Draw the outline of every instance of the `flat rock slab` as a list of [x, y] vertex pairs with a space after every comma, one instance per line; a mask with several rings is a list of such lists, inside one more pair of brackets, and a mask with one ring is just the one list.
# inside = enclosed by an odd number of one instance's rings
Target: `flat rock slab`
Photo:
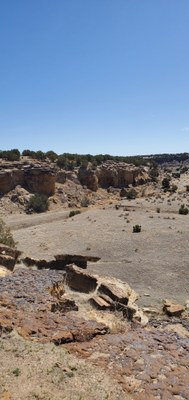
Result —
[[22, 260], [26, 266], [32, 266], [36, 265], [38, 268], [43, 269], [49, 269], [64, 270], [67, 265], [74, 264], [79, 267], [83, 269], [87, 269], [87, 263], [88, 261], [95, 262], [99, 261], [99, 257], [88, 256], [65, 254], [59, 254], [61, 255], [56, 255], [55, 254], [54, 259], [50, 260], [41, 259], [41, 260], [28, 257], [26, 257]]
[[88, 293], [95, 290], [97, 286], [97, 278], [80, 270], [81, 269], [74, 265], [70, 265], [66, 267], [66, 282], [70, 288], [81, 292]]
[[[84, 341], [89, 340], [99, 334], [104, 334], [108, 332], [108, 328], [103, 324], [93, 321], [80, 318], [77, 311], [71, 311], [64, 313], [61, 308], [61, 303], [52, 289], [58, 286], [62, 287], [64, 280], [64, 274], [59, 271], [17, 269], [13, 274], [0, 279], [0, 333], [10, 331], [14, 329], [25, 338], [43, 342], [53, 342], [57, 344], [65, 343], [73, 341]], [[56, 309], [56, 301], [58, 305]]]

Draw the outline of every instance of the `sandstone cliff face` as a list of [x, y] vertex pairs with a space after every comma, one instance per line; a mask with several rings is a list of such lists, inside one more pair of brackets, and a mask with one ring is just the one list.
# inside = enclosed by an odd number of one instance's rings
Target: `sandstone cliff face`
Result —
[[144, 168], [140, 167], [136, 167], [133, 165], [122, 163], [118, 163], [111, 161], [107, 161], [101, 165], [94, 171], [89, 168], [85, 169], [86, 168], [80, 168], [78, 176], [81, 184], [86, 186], [93, 191], [95, 191], [100, 187], [106, 189], [111, 186], [115, 188], [121, 188], [126, 187], [131, 184], [142, 184], [146, 182], [149, 178], [148, 174]]
[[56, 178], [53, 170], [47, 167], [36, 166], [31, 164], [25, 165], [20, 163], [20, 164], [12, 164], [5, 165], [1, 164], [0, 169], [0, 193], [5, 194], [14, 189], [18, 185], [22, 186], [31, 192], [34, 193], [38, 192], [49, 196], [53, 195], [55, 191], [55, 182]]
[[1, 170], [0, 173], [0, 193], [4, 194], [7, 193], [13, 189], [18, 185], [19, 185], [23, 186], [24, 182], [24, 172], [25, 171], [14, 168], [14, 169], [5, 170]]
[[99, 186], [103, 188], [107, 188], [110, 186], [117, 188], [121, 188], [126, 187], [131, 184], [140, 184], [145, 183], [148, 179], [148, 175], [142, 167], [136, 167], [133, 165], [123, 163], [119, 163], [108, 161], [107, 162], [98, 167], [96, 172], [98, 179]]
[[79, 169], [78, 178], [80, 182], [82, 184], [80, 185], [87, 186], [87, 188], [93, 191], [97, 191], [98, 187], [98, 179], [94, 171], [89, 168], [87, 168], [87, 169], [82, 167]]
[[41, 193], [46, 195], [49, 196], [53, 195], [55, 191], [55, 182], [56, 178], [54, 173], [50, 169], [40, 168], [32, 168], [26, 171], [25, 170], [24, 179], [24, 186], [25, 188], [33, 193]]

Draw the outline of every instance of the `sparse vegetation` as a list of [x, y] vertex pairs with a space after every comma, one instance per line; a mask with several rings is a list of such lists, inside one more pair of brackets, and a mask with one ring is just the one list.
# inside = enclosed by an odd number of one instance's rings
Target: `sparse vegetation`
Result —
[[137, 233], [141, 232], [141, 226], [137, 224], [138, 225], [134, 225], [133, 228], [133, 233]]
[[81, 207], [88, 207], [90, 203], [90, 200], [86, 197], [88, 196], [84, 196], [81, 200]]
[[9, 227], [8, 227], [2, 219], [0, 219], [0, 243], [8, 246], [13, 248], [16, 247], [16, 242], [15, 242], [12, 234]]
[[79, 214], [82, 212], [79, 210], [72, 210], [71, 212], [70, 210], [69, 217], [69, 218]]
[[19, 161], [20, 159], [20, 153], [18, 149], [11, 149], [13, 150], [1, 151], [0, 152], [0, 158], [1, 158], [7, 161]]
[[27, 205], [27, 209], [26, 210], [27, 212], [32, 211], [37, 213], [41, 213], [46, 211], [48, 210], [48, 206], [49, 204], [47, 196], [46, 196], [42, 194], [34, 194], [30, 199]]
[[168, 190], [170, 187], [170, 179], [167, 177], [165, 177], [162, 181], [162, 187], [163, 189]]
[[179, 214], [186, 215], [187, 215], [189, 211], [187, 207], [186, 208], [184, 204], [182, 204], [179, 209]]
[[129, 200], [135, 199], [137, 194], [135, 189], [133, 188], [130, 189], [130, 190], [126, 192], [126, 198]]

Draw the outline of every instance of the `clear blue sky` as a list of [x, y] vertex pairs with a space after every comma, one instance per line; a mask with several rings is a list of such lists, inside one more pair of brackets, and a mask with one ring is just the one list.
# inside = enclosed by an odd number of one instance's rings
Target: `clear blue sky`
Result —
[[53, 150], [59, 154], [65, 152], [98, 154], [103, 153], [118, 155], [146, 154], [168, 152], [189, 152], [189, 0], [1, 0], [0, 5], [0, 149], [9, 149], [13, 148], [37, 150]]

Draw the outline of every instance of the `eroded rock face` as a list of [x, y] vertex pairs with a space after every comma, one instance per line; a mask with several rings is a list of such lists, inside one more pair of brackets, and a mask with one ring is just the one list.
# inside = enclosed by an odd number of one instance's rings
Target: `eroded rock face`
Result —
[[108, 328], [103, 324], [91, 320], [87, 321], [79, 317], [77, 311], [71, 311], [69, 310], [78, 307], [72, 302], [61, 300], [57, 297], [55, 288], [64, 284], [64, 274], [59, 271], [35, 270], [19, 269], [10, 275], [0, 279], [0, 332], [9, 332], [14, 329], [22, 336], [27, 339], [43, 342], [53, 342], [57, 344], [65, 343], [73, 341], [84, 341], [89, 340], [99, 334], [104, 334], [108, 332]]
[[119, 162], [119, 163], [112, 161], [108, 161], [97, 167], [96, 172], [89, 167], [85, 168], [81, 167], [79, 170], [78, 176], [80, 183], [88, 188], [93, 191], [96, 191], [99, 187], [107, 189], [110, 187], [115, 188], [123, 188], [129, 185], [137, 185], [145, 183], [149, 180], [149, 177], [146, 169], [141, 167], [136, 167], [133, 165], [128, 164]]
[[50, 168], [43, 166], [36, 165], [30, 164], [26, 165], [17, 163], [17, 164], [4, 165], [4, 164], [1, 165], [0, 174], [0, 193], [5, 194], [9, 192], [19, 185], [25, 188], [29, 191], [33, 193], [41, 193], [50, 196], [54, 194], [55, 190], [55, 183], [56, 179], [54, 171]]
[[81, 185], [85, 186], [89, 189], [93, 191], [97, 191], [98, 187], [98, 179], [95, 173], [96, 172], [90, 169], [91, 168], [86, 168], [80, 167], [78, 174], [78, 178], [81, 184]]
[[103, 188], [107, 188], [111, 186], [117, 188], [121, 188], [126, 187], [131, 184], [142, 184], [146, 182], [149, 178], [147, 173], [144, 168], [140, 167], [140, 168], [136, 167], [133, 165], [122, 163], [116, 163], [112, 161], [107, 161], [97, 168], [96, 173], [98, 178], [98, 182], [99, 186]]
[[24, 186], [24, 171], [19, 169], [13, 168], [14, 169], [4, 170], [0, 170], [0, 193], [4, 194], [7, 193], [13, 189], [18, 185]]

